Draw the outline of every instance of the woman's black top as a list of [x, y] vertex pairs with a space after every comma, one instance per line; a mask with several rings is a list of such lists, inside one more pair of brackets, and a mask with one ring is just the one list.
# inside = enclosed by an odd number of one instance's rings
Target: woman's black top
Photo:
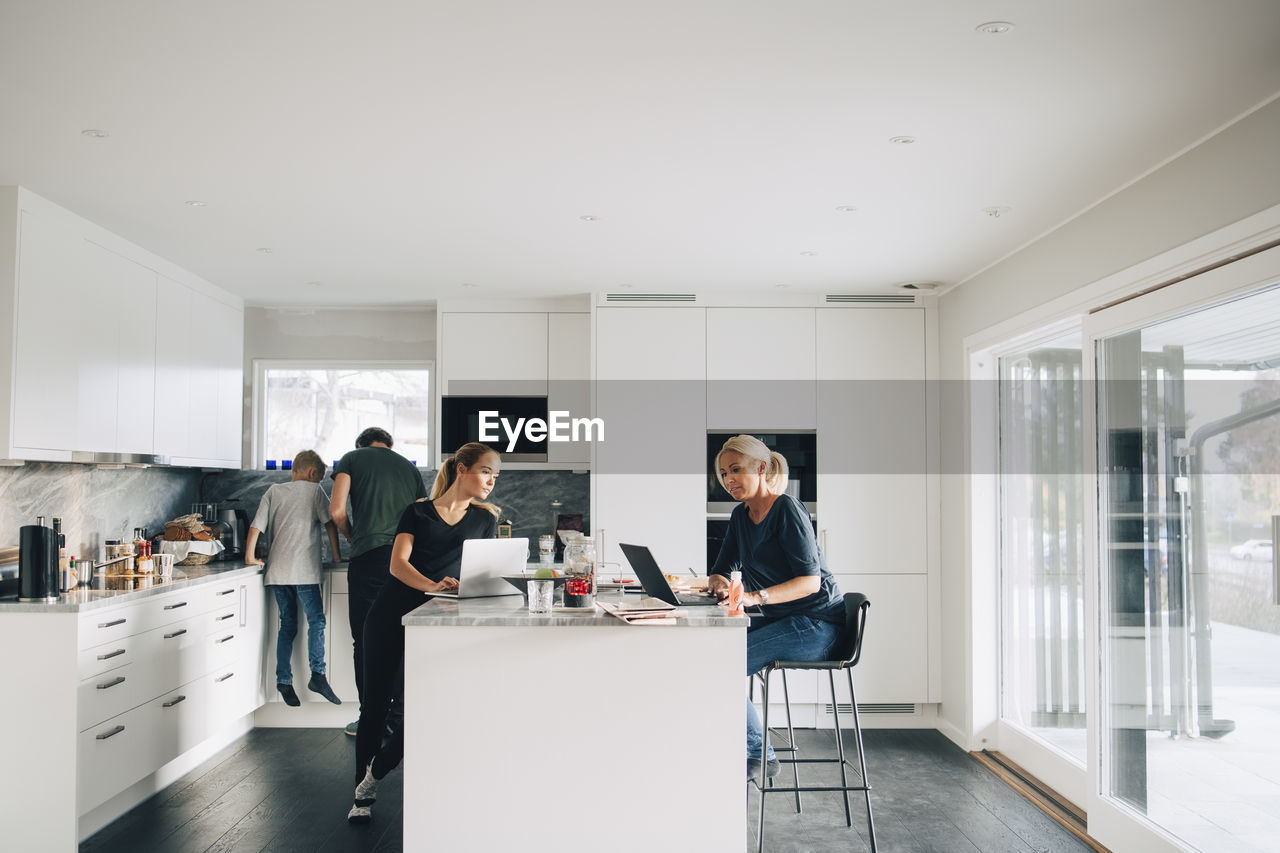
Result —
[[456, 524], [450, 525], [441, 518], [431, 500], [422, 500], [409, 505], [402, 514], [395, 534], [406, 533], [414, 536], [409, 562], [423, 576], [437, 583], [448, 576], [458, 577], [463, 544], [466, 539], [495, 538], [497, 529], [497, 520], [490, 511], [472, 504]]

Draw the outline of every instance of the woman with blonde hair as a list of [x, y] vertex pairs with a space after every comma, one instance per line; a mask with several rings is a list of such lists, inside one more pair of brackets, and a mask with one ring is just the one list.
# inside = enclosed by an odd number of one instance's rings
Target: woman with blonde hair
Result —
[[[708, 588], [723, 600], [728, 594], [730, 572], [741, 570], [744, 587], [743, 605], [759, 607], [759, 615], [753, 615], [747, 634], [747, 675], [752, 676], [773, 660], [825, 660], [845, 619], [842, 596], [819, 548], [807, 510], [799, 500], [786, 494], [788, 468], [785, 458], [751, 435], [738, 435], [727, 440], [716, 457], [717, 476], [722, 486], [739, 504], [732, 513], [721, 551], [709, 572]], [[765, 740], [760, 719], [752, 703], [747, 700], [747, 739], [748, 779], [759, 774]], [[770, 744], [763, 768], [771, 778], [781, 767]]]
[[348, 820], [354, 823], [368, 823], [379, 780], [401, 763], [404, 748], [402, 726], [383, 745], [382, 741], [387, 711], [399, 683], [403, 665], [405, 636], [401, 618], [424, 602], [433, 592], [455, 591], [463, 544], [466, 539], [495, 538], [499, 508], [484, 501], [494, 487], [500, 468], [499, 454], [482, 443], [467, 443], [442, 464], [429, 497], [411, 503], [402, 514], [392, 547], [390, 578], [382, 588], [366, 619], [364, 638], [364, 694], [356, 740], [356, 789]]

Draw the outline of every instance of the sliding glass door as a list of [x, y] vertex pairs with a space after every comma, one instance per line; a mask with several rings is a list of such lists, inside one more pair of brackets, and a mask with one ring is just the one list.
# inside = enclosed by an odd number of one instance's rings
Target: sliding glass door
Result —
[[1098, 711], [1090, 761], [1095, 790], [1088, 807], [1090, 832], [1114, 850], [1280, 851], [1280, 600], [1272, 532], [1280, 522], [1280, 249], [1274, 249], [1102, 311], [1086, 320], [1086, 347], [1097, 375], [1090, 397], [1096, 408], [1098, 655], [1096, 668]]

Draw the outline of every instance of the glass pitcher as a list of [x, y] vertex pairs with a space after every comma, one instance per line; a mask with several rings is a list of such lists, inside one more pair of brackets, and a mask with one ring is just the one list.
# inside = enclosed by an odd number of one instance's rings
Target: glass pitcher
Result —
[[566, 542], [564, 554], [564, 570], [567, 579], [564, 586], [564, 606], [588, 608], [594, 606], [596, 591], [596, 553], [593, 541], [588, 537], [579, 535], [570, 539]]

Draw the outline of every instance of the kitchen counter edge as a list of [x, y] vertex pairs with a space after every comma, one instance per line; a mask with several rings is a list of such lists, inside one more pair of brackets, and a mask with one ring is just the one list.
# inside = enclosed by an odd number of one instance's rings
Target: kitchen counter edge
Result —
[[62, 613], [91, 611], [129, 603], [183, 589], [188, 589], [237, 577], [257, 575], [265, 571], [263, 566], [247, 565], [242, 562], [229, 562], [175, 567], [173, 580], [154, 584], [148, 588], [129, 590], [80, 589], [62, 593], [56, 602], [21, 602], [11, 599], [0, 602], [0, 616], [7, 613]]

